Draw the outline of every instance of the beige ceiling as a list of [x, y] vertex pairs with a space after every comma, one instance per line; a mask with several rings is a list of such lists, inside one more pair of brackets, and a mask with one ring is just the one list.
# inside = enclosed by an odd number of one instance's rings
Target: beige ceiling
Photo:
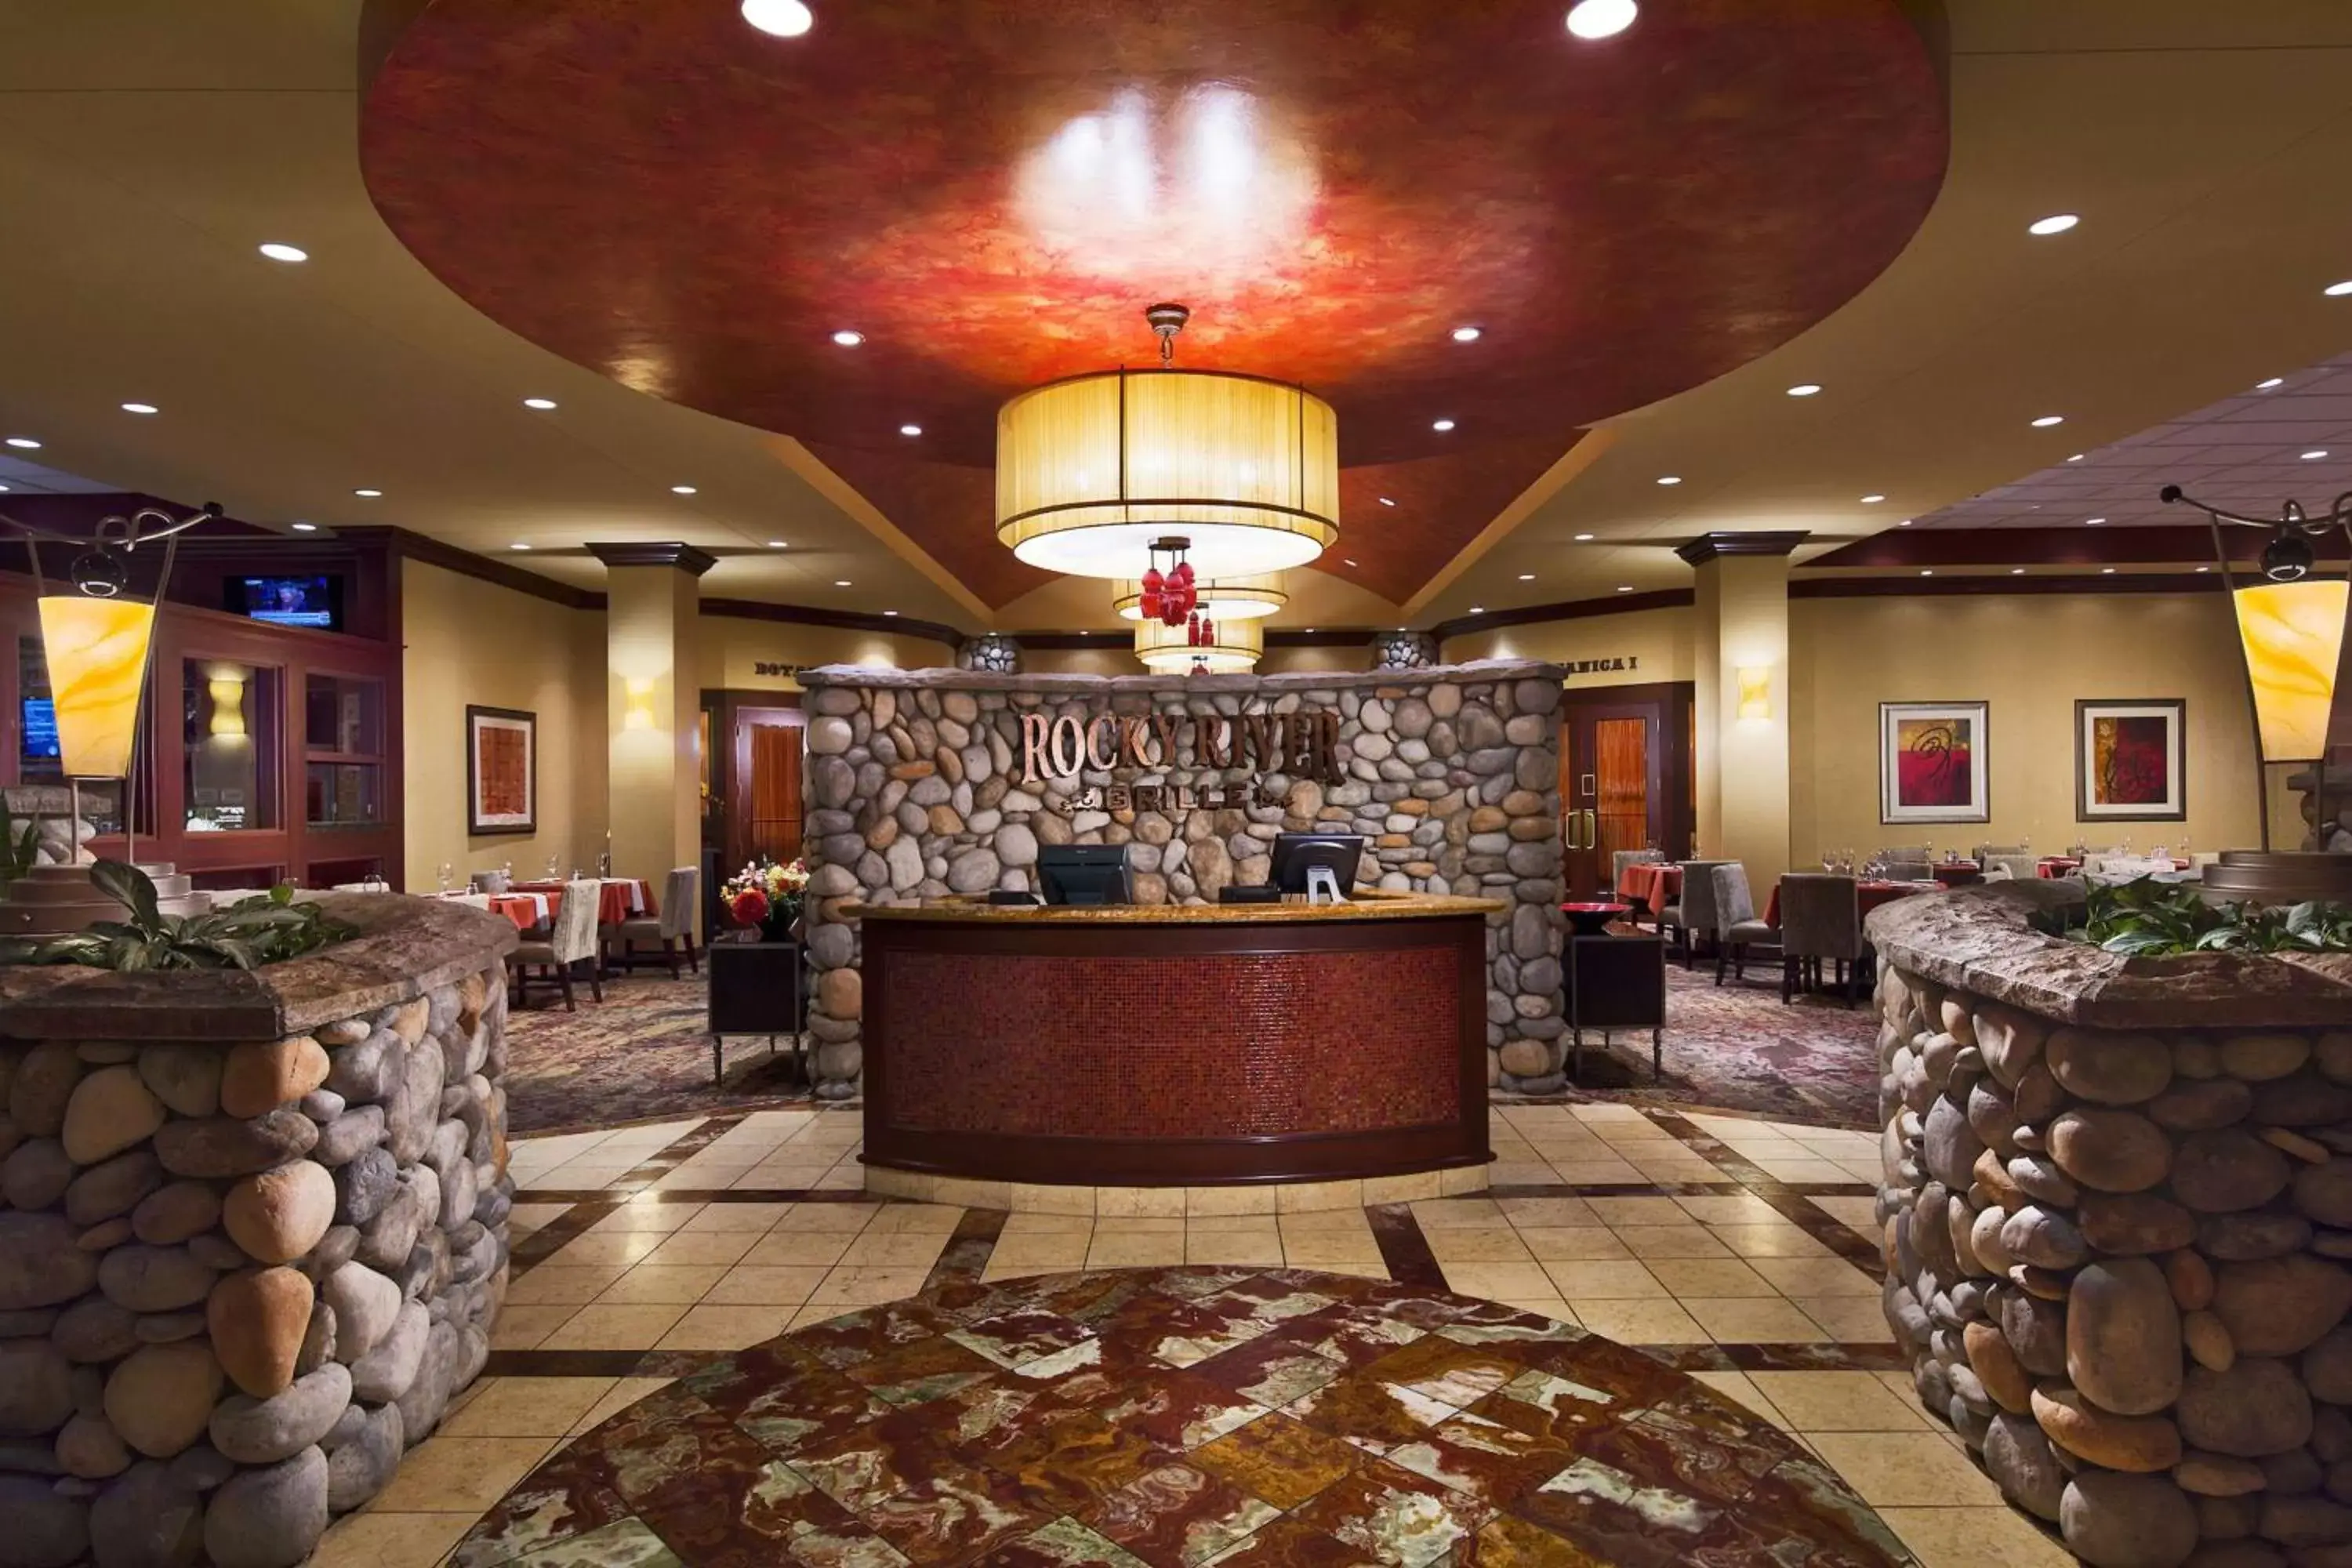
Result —
[[[34, 462], [110, 485], [226, 505], [257, 522], [394, 523], [508, 559], [583, 585], [602, 576], [583, 542], [675, 538], [730, 552], [705, 582], [707, 593], [1032, 630], [1113, 624], [1099, 584], [1053, 584], [992, 616], [780, 438], [656, 401], [541, 352], [477, 314], [422, 270], [377, 219], [359, 180], [353, 135], [359, 0], [0, 0], [0, 432], [42, 439]], [[1689, 582], [1670, 544], [1706, 530], [1801, 528], [1836, 542], [1935, 511], [2352, 348], [2352, 299], [2324, 299], [2322, 287], [2352, 275], [2352, 207], [2341, 199], [2352, 124], [2339, 85], [2352, 58], [2352, 4], [2320, 0], [1950, 0], [1954, 155], [1945, 192], [1913, 246], [1852, 304], [1783, 350], [1703, 388], [1612, 421], [1592, 461], [1408, 610], [1413, 620]], [[1407, 616], [1368, 592], [1312, 572], [1299, 574], [1283, 626], [1386, 624]], [[2083, 215], [2072, 234], [2036, 240], [2025, 224], [2058, 210]], [[301, 245], [313, 260], [292, 268], [257, 256], [265, 239]], [[1827, 390], [1796, 401], [1782, 389], [1809, 380]], [[127, 399], [160, 405], [153, 418], [120, 412]]]

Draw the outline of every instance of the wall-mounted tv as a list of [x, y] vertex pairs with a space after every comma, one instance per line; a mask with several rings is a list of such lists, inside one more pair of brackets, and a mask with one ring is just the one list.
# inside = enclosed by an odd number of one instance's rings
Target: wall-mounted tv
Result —
[[307, 575], [229, 577], [225, 584], [226, 609], [268, 624], [340, 631], [343, 618], [342, 578], [334, 575], [310, 574]]
[[26, 760], [59, 759], [61, 754], [53, 701], [49, 699], [26, 697], [21, 700], [21, 757]]

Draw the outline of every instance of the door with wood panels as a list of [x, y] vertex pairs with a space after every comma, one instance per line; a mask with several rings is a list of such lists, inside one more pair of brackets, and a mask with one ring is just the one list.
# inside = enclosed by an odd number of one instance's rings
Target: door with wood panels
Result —
[[1559, 720], [1559, 784], [1564, 885], [1570, 899], [1595, 899], [1613, 895], [1613, 852], [1654, 848], [1674, 858], [1687, 855], [1688, 815], [1681, 806], [1688, 778], [1687, 685], [1606, 689], [1564, 699]]
[[730, 870], [762, 855], [783, 863], [800, 857], [804, 826], [803, 714], [796, 709], [730, 702], [723, 710], [730, 742], [726, 793], [726, 849]]

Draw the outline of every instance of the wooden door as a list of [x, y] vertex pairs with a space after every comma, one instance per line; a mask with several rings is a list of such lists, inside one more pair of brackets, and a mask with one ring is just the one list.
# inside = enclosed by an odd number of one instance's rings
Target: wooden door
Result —
[[1673, 858], [1688, 854], [1688, 766], [1687, 685], [1606, 689], [1563, 701], [1559, 740], [1564, 881], [1569, 898], [1591, 899], [1613, 894], [1612, 855], [1617, 850], [1657, 849]]
[[728, 739], [724, 776], [719, 784], [724, 803], [722, 843], [729, 872], [761, 854], [786, 862], [800, 856], [804, 827], [803, 778], [803, 716], [798, 708], [781, 706], [771, 694], [759, 694], [748, 702], [729, 692], [720, 699], [719, 724]]

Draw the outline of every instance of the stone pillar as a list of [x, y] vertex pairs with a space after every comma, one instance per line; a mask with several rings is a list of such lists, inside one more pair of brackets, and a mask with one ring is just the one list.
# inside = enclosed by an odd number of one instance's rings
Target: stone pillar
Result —
[[[711, 555], [686, 544], [664, 543], [592, 544], [591, 551], [607, 566], [608, 725], [609, 764], [607, 814], [614, 874], [644, 877], [657, 889], [669, 868], [699, 864], [699, 678], [696, 661], [699, 576], [716, 563]], [[584, 866], [593, 856], [591, 847], [580, 846], [576, 856]]]
[[1743, 861], [1758, 895], [1788, 868], [1790, 836], [1790, 684], [1788, 595], [1789, 555], [1806, 535], [1777, 532], [1710, 533], [1678, 548], [1677, 553], [1696, 569], [1696, 852], [1702, 857]]

